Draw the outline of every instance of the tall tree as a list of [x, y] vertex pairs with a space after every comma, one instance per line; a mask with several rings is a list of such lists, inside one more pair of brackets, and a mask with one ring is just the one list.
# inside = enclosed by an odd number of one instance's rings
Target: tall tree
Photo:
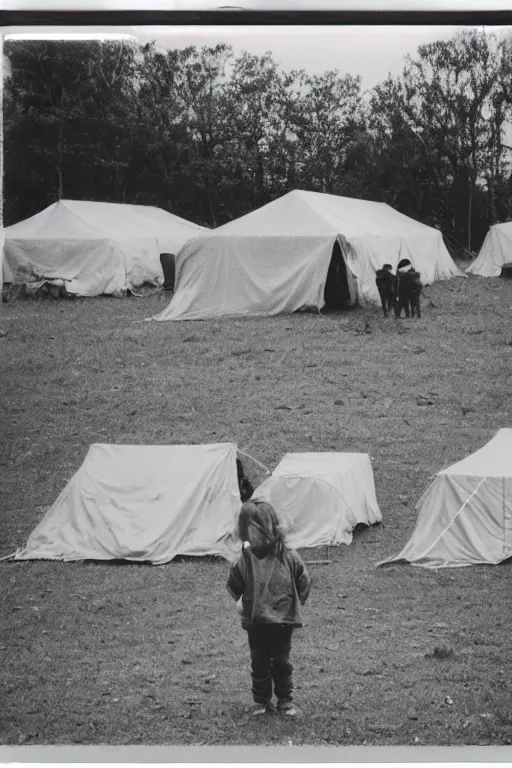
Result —
[[133, 94], [132, 75], [135, 69], [135, 51], [133, 47], [118, 43], [43, 41], [8, 41], [4, 48], [10, 64], [5, 86], [6, 100], [5, 123], [5, 223], [11, 223], [15, 211], [17, 219], [29, 216], [46, 205], [63, 197], [83, 199], [86, 194], [95, 199], [121, 195], [118, 168], [124, 161], [122, 144], [129, 130], [130, 105]]
[[358, 142], [363, 120], [362, 100], [360, 82], [360, 78], [349, 75], [342, 76], [336, 71], [328, 71], [323, 74], [304, 78], [306, 89], [302, 99], [302, 116], [298, 134], [300, 148], [302, 185], [310, 189], [330, 193], [344, 189], [344, 171], [351, 151]]
[[496, 110], [502, 46], [495, 36], [478, 29], [458, 33], [451, 40], [432, 43], [418, 48], [418, 59], [408, 57], [403, 76], [405, 93], [404, 112], [414, 130], [420, 131], [426, 148], [442, 166], [444, 182], [448, 186], [452, 205], [452, 227], [459, 237], [465, 239], [469, 251], [474, 246], [473, 229], [475, 224], [482, 226], [475, 214], [475, 197], [481, 193], [486, 176], [493, 179], [500, 169], [503, 158], [503, 147], [501, 139], [504, 128], [505, 112]]
[[244, 53], [231, 62], [229, 79], [224, 83], [220, 93], [219, 114], [223, 129], [215, 149], [215, 155], [218, 169], [217, 180], [224, 193], [220, 213], [224, 221], [235, 217], [264, 204], [293, 187], [296, 164], [297, 95], [303, 75], [299, 72], [284, 73], [269, 52], [261, 57]]

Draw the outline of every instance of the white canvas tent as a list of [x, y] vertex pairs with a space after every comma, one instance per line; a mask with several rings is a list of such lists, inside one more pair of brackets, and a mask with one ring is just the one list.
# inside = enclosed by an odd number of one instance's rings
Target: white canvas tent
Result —
[[316, 452], [312, 453], [287, 453], [272, 474], [254, 492], [253, 497], [267, 501], [275, 507], [284, 520], [288, 545], [296, 549], [328, 545], [351, 544], [354, 528], [359, 524], [371, 525], [382, 521], [382, 516], [377, 502], [370, 458], [367, 454], [357, 453]]
[[190, 320], [224, 316], [258, 316], [292, 312], [307, 308], [322, 308], [328, 272], [336, 242], [340, 246], [346, 268], [349, 303], [364, 299], [379, 301], [374, 272], [386, 262], [395, 268], [401, 258], [408, 258], [421, 273], [424, 284], [461, 274], [449, 254], [439, 231], [407, 217], [385, 204], [319, 193], [296, 190], [240, 218], [209, 232], [201, 234], [185, 245], [177, 255], [175, 293], [169, 305], [155, 320]]
[[156, 207], [84, 201], [60, 200], [32, 217], [5, 229], [4, 282], [27, 283], [43, 279], [60, 283], [64, 280], [68, 291], [80, 296], [120, 293], [146, 283], [159, 284], [164, 280], [159, 255], [166, 252], [175, 254], [190, 239], [206, 229]]
[[231, 560], [236, 556], [240, 546], [233, 537], [240, 504], [236, 464], [236, 445], [228, 443], [207, 445], [180, 445], [144, 446], [92, 444], [82, 465], [30, 536], [25, 547], [15, 552], [14, 559], [97, 560], [122, 559], [163, 564], [180, 555], [196, 556], [215, 555]]
[[[25, 546], [12, 555], [15, 560], [47, 559], [68, 561], [120, 559], [158, 564], [166, 563], [179, 555], [195, 556], [216, 555], [232, 561], [240, 551], [241, 543], [236, 534], [236, 525], [241, 504], [236, 465], [237, 446], [229, 443], [206, 445], [140, 446], [96, 444], [91, 446], [83, 463], [31, 534]], [[381, 521], [370, 460], [368, 454], [319, 453], [285, 454], [270, 477], [257, 488], [253, 497], [263, 498], [275, 505], [287, 528], [289, 545], [298, 548], [351, 543], [353, 529], [360, 523], [370, 525]]]
[[500, 276], [501, 272], [504, 267], [512, 267], [512, 222], [502, 223], [491, 226], [478, 255], [476, 259], [467, 267], [466, 272], [468, 273], [486, 277], [495, 277]]
[[0, 300], [3, 291], [4, 273], [4, 252], [5, 232], [4, 228], [0, 226]]
[[512, 429], [501, 429], [485, 446], [452, 466], [439, 472], [433, 482], [418, 502], [418, 516], [416, 526], [410, 540], [399, 554], [378, 564], [382, 565], [403, 561], [429, 568], [458, 567], [489, 563], [496, 564], [512, 556]]

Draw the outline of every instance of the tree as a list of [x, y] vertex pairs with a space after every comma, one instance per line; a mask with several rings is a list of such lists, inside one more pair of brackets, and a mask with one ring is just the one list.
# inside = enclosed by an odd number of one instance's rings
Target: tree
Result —
[[415, 56], [407, 56], [402, 74], [384, 80], [368, 94], [362, 94], [360, 77], [333, 71], [311, 76], [302, 71], [285, 72], [268, 51], [263, 57], [245, 52], [237, 56], [225, 45], [164, 51], [151, 44], [31, 41], [9, 42], [4, 46], [9, 65], [4, 94], [5, 224], [30, 216], [61, 197], [161, 206], [189, 220], [214, 226], [244, 214], [293, 189], [300, 188], [383, 201], [426, 223], [433, 224], [471, 249], [482, 239], [489, 225], [512, 215], [512, 179], [509, 166], [510, 150], [505, 135], [512, 109], [512, 42], [477, 29], [420, 47]]
[[9, 62], [9, 72], [5, 85], [5, 175], [6, 223], [29, 216], [49, 204], [64, 197], [84, 199], [85, 194], [91, 199], [122, 196], [122, 183], [118, 170], [123, 164], [123, 144], [130, 130], [130, 106], [133, 94], [132, 76], [135, 69], [135, 48], [123, 43], [31, 41], [8, 41], [4, 46]]
[[222, 128], [214, 150], [217, 167], [217, 179], [222, 199], [220, 214], [224, 220], [234, 218], [266, 203], [295, 186], [298, 118], [297, 96], [303, 76], [300, 72], [283, 73], [269, 52], [260, 57], [244, 53], [230, 63], [230, 76], [222, 86], [219, 96], [219, 118]]
[[473, 247], [474, 204], [475, 196], [482, 192], [487, 178], [493, 183], [501, 172], [504, 158], [502, 141], [505, 113], [497, 102], [502, 46], [495, 36], [480, 30], [459, 32], [451, 40], [432, 43], [419, 48], [417, 60], [408, 57], [403, 76], [405, 95], [403, 110], [414, 131], [420, 132], [429, 157], [429, 164], [437, 163], [439, 186], [446, 186], [451, 199], [452, 227], [457, 236], [462, 239], [466, 233], [468, 251]]
[[306, 91], [302, 99], [301, 110], [301, 123], [297, 132], [300, 150], [302, 186], [314, 190], [332, 193], [344, 189], [344, 170], [351, 152], [357, 144], [363, 121], [362, 99], [360, 87], [360, 78], [347, 75], [341, 77], [337, 71], [330, 71], [323, 74], [305, 78]]

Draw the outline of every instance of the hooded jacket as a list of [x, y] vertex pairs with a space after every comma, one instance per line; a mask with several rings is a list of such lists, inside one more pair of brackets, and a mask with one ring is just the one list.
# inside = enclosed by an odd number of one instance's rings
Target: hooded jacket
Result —
[[302, 627], [300, 608], [306, 601], [310, 591], [311, 579], [303, 562], [298, 553], [290, 549], [284, 549], [281, 560], [273, 551], [263, 548], [257, 549], [246, 545], [237, 561], [231, 566], [226, 587], [234, 599], [239, 600], [242, 596], [242, 628], [247, 629], [255, 624], [278, 624], [296, 627]]

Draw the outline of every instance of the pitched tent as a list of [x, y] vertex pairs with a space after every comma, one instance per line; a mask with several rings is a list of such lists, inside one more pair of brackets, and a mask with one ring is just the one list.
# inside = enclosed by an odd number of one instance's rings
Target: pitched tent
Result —
[[380, 565], [403, 561], [428, 568], [459, 567], [480, 564], [497, 564], [512, 556], [512, 429], [501, 429], [485, 446], [454, 465], [441, 471], [419, 501], [417, 507], [419, 511], [416, 526], [410, 540], [399, 554], [384, 561]]
[[461, 274], [448, 253], [440, 232], [401, 214], [385, 204], [313, 192], [293, 191], [245, 216], [198, 236], [185, 245], [177, 255], [175, 293], [169, 305], [155, 320], [190, 320], [224, 316], [257, 316], [293, 312], [306, 308], [322, 308], [330, 289], [331, 276], [336, 275], [348, 305], [362, 298], [378, 301], [374, 271], [389, 262], [395, 268], [401, 258], [408, 257], [421, 273], [424, 284]]
[[159, 255], [163, 252], [175, 253], [191, 238], [206, 229], [156, 207], [82, 201], [60, 200], [32, 217], [5, 229], [5, 253], [4, 278], [6, 282], [27, 283], [42, 280], [65, 283], [68, 292], [81, 296], [93, 296], [103, 294], [114, 294], [134, 288], [144, 283], [159, 284], [163, 279]]
[[4, 252], [5, 232], [4, 228], [0, 226], [0, 299], [2, 294], [3, 289], [4, 277]]
[[502, 269], [508, 267], [512, 267], [512, 222], [502, 223], [491, 226], [478, 255], [476, 259], [467, 267], [466, 272], [468, 273], [486, 277], [495, 277], [500, 276]]
[[383, 520], [376, 498], [373, 473], [368, 454], [356, 453], [317, 452], [313, 453], [287, 453], [272, 474], [254, 492], [252, 498], [262, 499], [273, 505], [283, 517], [289, 545], [294, 548], [306, 548], [328, 545], [351, 544], [353, 529], [359, 524], [372, 525]]
[[240, 502], [236, 464], [236, 445], [228, 443], [206, 445], [180, 445], [146, 446], [92, 444], [82, 465], [30, 536], [25, 547], [14, 553], [14, 559], [97, 560], [122, 559], [163, 564], [180, 555], [198, 556], [215, 555], [231, 560], [240, 548], [233, 538]]

